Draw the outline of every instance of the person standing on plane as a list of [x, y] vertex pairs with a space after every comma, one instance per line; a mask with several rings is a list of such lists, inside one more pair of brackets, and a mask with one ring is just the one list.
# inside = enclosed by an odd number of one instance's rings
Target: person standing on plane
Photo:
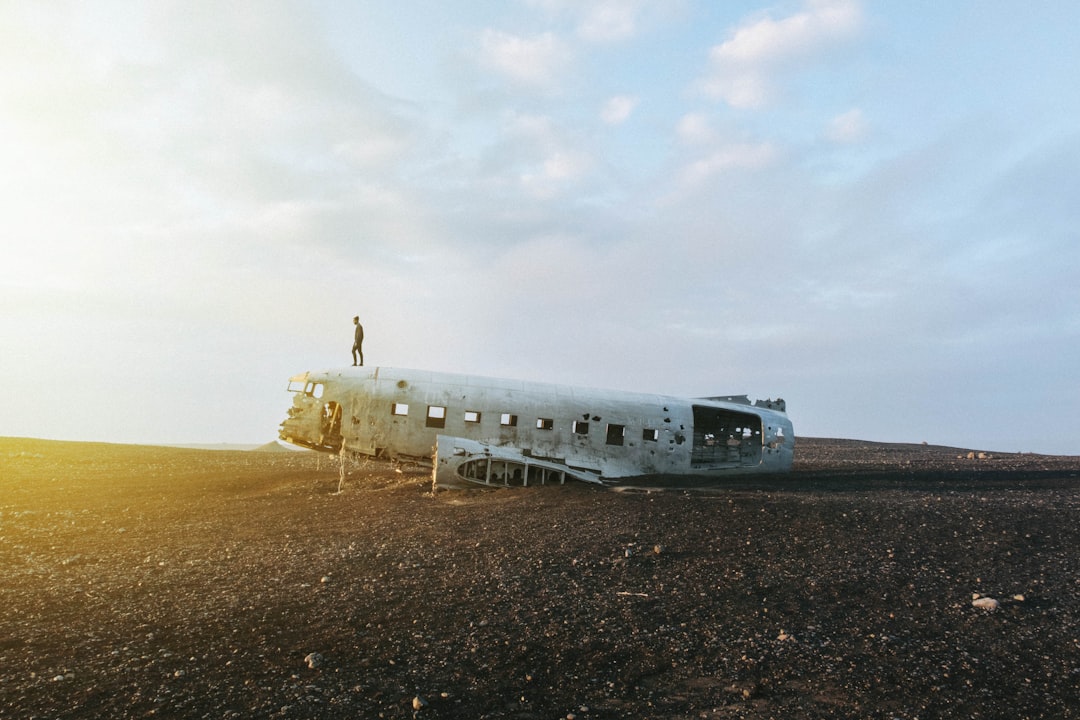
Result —
[[[354, 341], [352, 348], [353, 362], [353, 366], [363, 366], [363, 359], [362, 344], [364, 337], [364, 332], [363, 327], [360, 323], [359, 316], [354, 316], [353, 321], [355, 326]], [[359, 363], [356, 361], [359, 355]]]

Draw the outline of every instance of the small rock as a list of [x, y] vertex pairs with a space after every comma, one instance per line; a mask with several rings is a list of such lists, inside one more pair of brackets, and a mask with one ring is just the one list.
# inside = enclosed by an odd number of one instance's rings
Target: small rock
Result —
[[999, 603], [996, 599], [989, 597], [979, 597], [972, 600], [973, 607], [985, 610], [992, 611], [998, 609]]
[[307, 655], [304, 659], [310, 669], [314, 669], [323, 664], [323, 656], [316, 652], [314, 652]]
[[1025, 596], [1022, 594], [1016, 594], [1012, 596], [1013, 601], [1021, 602], [1025, 601]]
[[412, 701], [412, 706], [415, 711], [419, 711], [429, 706], [428, 702], [423, 696], [415, 695]]

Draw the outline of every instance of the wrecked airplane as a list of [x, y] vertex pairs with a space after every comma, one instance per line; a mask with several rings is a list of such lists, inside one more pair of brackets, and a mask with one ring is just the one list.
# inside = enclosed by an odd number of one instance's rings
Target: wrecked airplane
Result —
[[783, 399], [750, 402], [746, 396], [685, 398], [394, 368], [347, 367], [329, 371], [304, 373], [289, 379], [294, 401], [278, 432], [282, 441], [327, 453], [348, 453], [392, 461], [431, 464], [435, 488], [560, 484], [569, 479], [608, 485], [649, 476], [720, 477], [737, 474], [782, 472], [791, 470], [795, 438]]

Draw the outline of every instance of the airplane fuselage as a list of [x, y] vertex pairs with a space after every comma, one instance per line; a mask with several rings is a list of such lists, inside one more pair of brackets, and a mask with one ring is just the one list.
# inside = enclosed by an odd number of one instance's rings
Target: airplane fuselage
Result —
[[294, 403], [280, 429], [281, 440], [328, 453], [346, 451], [376, 458], [433, 463], [437, 485], [529, 484], [569, 478], [600, 482], [650, 475], [718, 475], [788, 471], [793, 461], [794, 433], [781, 400], [751, 403], [744, 396], [695, 399], [405, 369], [350, 367], [303, 374], [289, 380]]

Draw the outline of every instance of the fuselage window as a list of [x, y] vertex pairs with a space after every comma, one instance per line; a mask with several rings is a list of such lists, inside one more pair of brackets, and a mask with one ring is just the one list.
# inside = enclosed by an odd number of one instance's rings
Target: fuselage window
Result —
[[466, 410], [464, 415], [465, 423], [479, 423], [481, 419], [481, 413], [478, 411], [470, 411]]
[[506, 413], [502, 413], [500, 417], [500, 425], [508, 427], [513, 427], [517, 426], [518, 418], [517, 416], [512, 414]]
[[606, 444], [611, 445], [616, 445], [620, 446], [624, 444], [625, 426], [617, 424], [609, 424], [607, 427], [607, 431]]
[[552, 430], [554, 426], [554, 421], [550, 418], [538, 418], [536, 425], [537, 429], [548, 430]]
[[589, 431], [589, 423], [584, 421], [579, 421], [575, 420], [573, 423], [573, 433], [581, 435], [587, 435]]
[[392, 407], [392, 414], [398, 416], [407, 416], [409, 408], [408, 404], [402, 403], [394, 403]]
[[321, 398], [323, 393], [324, 385], [321, 383], [308, 383], [306, 390], [306, 394], [313, 397], [317, 398]]
[[658, 429], [646, 428], [643, 431], [643, 441], [652, 442], [658, 441]]
[[429, 427], [441, 428], [445, 427], [446, 411], [446, 407], [440, 406], [429, 406], [427, 414], [426, 426]]

